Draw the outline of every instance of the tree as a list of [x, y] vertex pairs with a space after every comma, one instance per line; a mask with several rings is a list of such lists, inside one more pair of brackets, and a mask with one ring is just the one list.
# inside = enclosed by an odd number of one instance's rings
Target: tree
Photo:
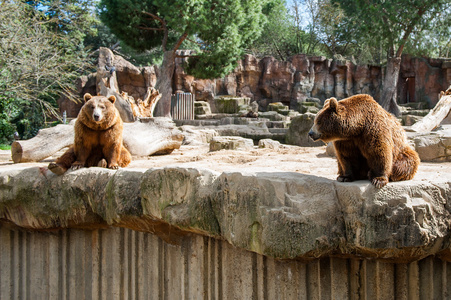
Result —
[[[4, 129], [8, 126], [8, 132], [17, 129], [23, 138], [31, 138], [44, 123], [46, 116], [50, 114], [57, 117], [54, 105], [62, 91], [71, 97], [75, 80], [87, 64], [87, 60], [83, 52], [74, 52], [76, 46], [66, 47], [79, 43], [66, 34], [59, 34], [49, 30], [49, 19], [44, 19], [27, 5], [19, 1], [1, 2], [0, 9], [0, 60], [0, 100], [2, 104], [0, 108], [0, 120]], [[11, 139], [9, 134], [4, 138]]]
[[172, 91], [172, 80], [178, 50], [184, 41], [189, 40], [199, 45], [199, 51], [188, 60], [187, 72], [199, 78], [213, 78], [223, 76], [233, 70], [237, 62], [242, 56], [246, 47], [260, 35], [265, 19], [262, 9], [267, 0], [121, 0], [100, 0], [100, 18], [118, 38], [137, 50], [146, 50], [161, 46], [163, 51], [163, 60], [157, 80], [156, 87], [162, 94], [156, 114], [170, 117], [170, 98]]
[[267, 21], [259, 38], [255, 40], [250, 49], [253, 54], [258, 57], [269, 56], [274, 56], [281, 60], [286, 60], [286, 46], [289, 42], [291, 22], [289, 19], [288, 11], [284, 0], [278, 1], [277, 0], [266, 5], [263, 10], [267, 16]]
[[339, 3], [341, 7], [345, 12], [349, 22], [360, 32], [357, 33], [367, 41], [377, 46], [381, 46], [387, 50], [387, 63], [380, 103], [383, 108], [397, 116], [401, 113], [396, 101], [396, 94], [401, 60], [401, 56], [407, 44], [414, 34], [430, 27], [434, 19], [439, 18], [448, 18], [448, 15], [443, 14], [450, 5], [449, 0], [394, 0], [390, 1], [380, 0], [369, 0], [365, 1], [355, 0], [332, 0], [333, 3]]

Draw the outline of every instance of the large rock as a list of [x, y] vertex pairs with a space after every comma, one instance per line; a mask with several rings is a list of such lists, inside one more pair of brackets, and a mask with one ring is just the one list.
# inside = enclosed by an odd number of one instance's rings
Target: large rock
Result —
[[240, 107], [245, 106], [249, 106], [250, 102], [250, 99], [246, 97], [221, 96], [220, 96], [214, 98], [213, 104], [211, 106], [213, 110], [213, 112], [217, 113], [221, 113], [232, 114], [237, 113], [240, 111]]
[[437, 254], [450, 261], [449, 243], [451, 217], [448, 202], [451, 198], [451, 179], [446, 176], [436, 176], [432, 179], [391, 183], [382, 189], [377, 189], [367, 181], [343, 183], [321, 177], [290, 172], [245, 172], [244, 170], [220, 173], [204, 169], [173, 167], [147, 169], [123, 169], [116, 171], [100, 168], [86, 168], [68, 172], [60, 177], [36, 167], [32, 168], [0, 168], [0, 222], [12, 224], [29, 229], [44, 230], [65, 227], [92, 229], [116, 226], [154, 233], [169, 241], [176, 235], [190, 232], [224, 239], [234, 246], [280, 259], [301, 258], [306, 259], [326, 256], [363, 257], [409, 261]]
[[253, 149], [254, 147], [253, 140], [251, 139], [244, 138], [237, 136], [215, 136], [217, 137], [213, 137], [210, 141], [210, 151], [217, 151], [225, 149], [228, 150], [235, 150], [248, 151]]
[[442, 162], [447, 161], [451, 161], [451, 125], [442, 125], [439, 129], [426, 134], [422, 134], [408, 133], [408, 135], [415, 145], [415, 149], [418, 153], [420, 157], [421, 161]]
[[314, 121], [315, 115], [311, 113], [306, 113], [299, 116], [292, 118], [288, 133], [287, 132], [286, 141], [287, 144], [296, 145], [306, 147], [315, 147], [324, 146], [323, 142], [315, 142], [309, 138], [308, 133], [313, 125]]

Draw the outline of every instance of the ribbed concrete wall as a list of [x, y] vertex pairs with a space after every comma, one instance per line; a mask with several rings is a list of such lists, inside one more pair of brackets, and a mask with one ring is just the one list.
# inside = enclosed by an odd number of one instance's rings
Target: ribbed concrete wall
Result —
[[169, 244], [152, 234], [117, 228], [95, 231], [70, 229], [51, 232], [26, 232], [0, 227], [0, 299], [238, 299], [431, 299], [448, 299], [451, 286], [451, 265], [434, 257], [407, 264], [384, 263], [379, 261], [337, 258], [324, 258], [306, 263], [297, 261], [279, 261], [232, 247], [226, 242], [195, 235], [181, 237], [178, 245]]

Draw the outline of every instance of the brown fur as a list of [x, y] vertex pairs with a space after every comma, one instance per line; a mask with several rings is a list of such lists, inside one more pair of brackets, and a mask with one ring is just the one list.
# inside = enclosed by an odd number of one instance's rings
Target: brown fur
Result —
[[309, 134], [314, 140], [321, 140], [325, 142], [333, 142], [336, 152], [338, 164], [338, 181], [347, 182], [356, 180], [369, 179], [378, 189], [384, 186], [390, 181], [399, 181], [412, 179], [417, 171], [420, 160], [418, 155], [407, 143], [404, 130], [396, 118], [387, 112], [369, 95], [361, 94], [338, 101], [334, 98], [327, 99], [323, 108], [316, 116], [313, 127]]
[[[83, 167], [100, 166], [115, 169], [127, 166], [131, 161], [131, 156], [127, 149], [123, 146], [122, 138], [123, 124], [118, 111], [114, 105], [116, 99], [113, 95], [108, 98], [101, 96], [92, 96], [89, 94], [85, 94], [84, 99], [86, 102], [79, 112], [74, 128], [75, 132], [74, 145], [69, 148], [66, 152], [53, 163], [49, 164], [49, 169], [56, 174], [62, 174], [70, 168], [75, 169]], [[98, 118], [97, 122], [94, 118]]]

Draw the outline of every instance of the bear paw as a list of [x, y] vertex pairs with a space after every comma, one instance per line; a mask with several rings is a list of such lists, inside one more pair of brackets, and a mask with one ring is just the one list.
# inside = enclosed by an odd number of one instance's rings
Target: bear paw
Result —
[[345, 176], [341, 175], [337, 177], [337, 181], [342, 182], [353, 182], [354, 180], [352, 176]]
[[72, 170], [77, 170], [84, 167], [84, 166], [85, 165], [80, 162], [74, 162], [71, 167]]
[[372, 179], [372, 183], [375, 187], [380, 189], [381, 188], [385, 186], [389, 181], [387, 177], [376, 177]]
[[117, 164], [109, 164], [111, 165], [107, 168], [115, 170], [119, 169], [119, 165]]
[[53, 162], [52, 162], [48, 165], [48, 169], [52, 172], [57, 175], [63, 175], [67, 170], [67, 169]]
[[100, 160], [97, 166], [103, 168], [107, 168], [107, 161], [105, 159], [101, 159], [103, 160]]

